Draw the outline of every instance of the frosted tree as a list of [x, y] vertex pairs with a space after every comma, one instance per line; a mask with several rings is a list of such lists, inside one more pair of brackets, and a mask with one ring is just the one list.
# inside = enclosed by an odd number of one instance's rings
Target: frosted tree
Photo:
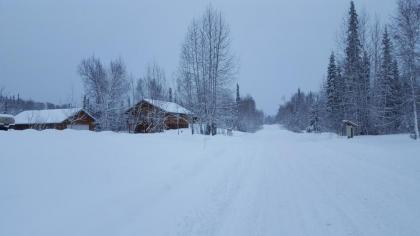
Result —
[[172, 101], [172, 89], [167, 87], [165, 72], [157, 63], [147, 65], [146, 72], [142, 78], [138, 79], [135, 90], [135, 104], [145, 99], [149, 99], [146, 104], [151, 103], [154, 107], [153, 109], [148, 105], [135, 106], [135, 110], [131, 110], [128, 119], [130, 124], [144, 125], [143, 129], [149, 132], [158, 132], [163, 131], [165, 124], [164, 125], [166, 112], [161, 109], [156, 109], [167, 101]]
[[406, 122], [411, 124], [415, 139], [419, 139], [419, 131], [418, 118], [419, 88], [418, 81], [420, 62], [420, 45], [420, 0], [398, 0], [398, 6], [397, 13], [394, 19], [395, 38], [397, 43], [396, 45], [398, 50], [398, 56], [401, 62], [401, 71], [404, 87], [407, 88], [404, 92], [404, 102], [410, 105], [404, 109], [413, 115], [407, 117], [411, 120]]
[[145, 83], [143, 79], [141, 78], [137, 80], [134, 93], [134, 98], [135, 102], [133, 103], [136, 103], [146, 98], [145, 85]]
[[367, 51], [364, 49], [362, 58], [360, 75], [359, 92], [360, 98], [359, 102], [360, 110], [360, 116], [359, 118], [364, 127], [362, 127], [362, 134], [368, 134], [371, 129], [371, 87], [370, 83], [371, 73], [371, 69], [370, 58]]
[[375, 100], [374, 104], [375, 108], [375, 122], [377, 130], [380, 134], [384, 134], [394, 132], [397, 130], [398, 124], [400, 104], [399, 100], [401, 95], [398, 72], [393, 58], [392, 45], [387, 29], [385, 29], [382, 42], [381, 65], [379, 75], [374, 84], [374, 94]]
[[154, 63], [152, 65], [148, 65], [147, 67], [145, 76], [143, 78], [145, 89], [146, 98], [152, 99], [155, 100], [162, 100], [166, 101], [168, 96], [167, 95], [167, 85], [165, 73], [163, 69], [158, 64]]
[[111, 61], [108, 75], [109, 84], [107, 100], [107, 108], [106, 113], [109, 123], [108, 127], [112, 130], [118, 131], [123, 129], [125, 125], [124, 114], [125, 110], [128, 108], [126, 102], [128, 98], [129, 84], [127, 73], [125, 65], [121, 59], [116, 59], [118, 60]]
[[[327, 110], [327, 104], [328, 100], [327, 91], [327, 83], [325, 80], [321, 85], [320, 91], [317, 95], [317, 98], [315, 104], [313, 105], [317, 107], [314, 108], [316, 110], [317, 116], [319, 120], [319, 130], [320, 132], [325, 131], [329, 131], [331, 130], [331, 126], [330, 121], [331, 115]], [[343, 84], [340, 76], [339, 67], [337, 69], [337, 78], [338, 78], [340, 82], [339, 84], [340, 88], [339, 90], [343, 91], [342, 86]], [[342, 102], [341, 101], [339, 105], [339, 109], [341, 112], [341, 118], [343, 114]], [[338, 128], [337, 130], [333, 131], [339, 132]], [[342, 93], [341, 95], [341, 100], [342, 98]]]
[[380, 63], [381, 57], [380, 59], [381, 51], [381, 42], [383, 33], [382, 32], [382, 27], [380, 22], [378, 18], [376, 18], [371, 28], [370, 27], [369, 53], [371, 61], [371, 78], [372, 78], [374, 82], [375, 80], [379, 74], [380, 68]]
[[264, 115], [262, 111], [257, 110], [255, 101], [252, 96], [248, 95], [241, 99], [239, 104], [238, 111], [239, 115], [238, 124], [238, 130], [245, 132], [254, 132], [261, 128], [263, 124], [264, 120]]
[[216, 126], [225, 123], [221, 115], [225, 109], [227, 101], [223, 99], [225, 94], [229, 87], [234, 75], [235, 70], [235, 66], [231, 49], [230, 30], [221, 13], [209, 5], [201, 18], [193, 20], [188, 30], [185, 40], [182, 47], [180, 63], [178, 75], [179, 93], [182, 97], [182, 103], [195, 113], [198, 118], [200, 126], [200, 131], [210, 134], [215, 134]]
[[396, 59], [394, 59], [393, 62], [392, 66], [393, 74], [393, 79], [391, 85], [391, 86], [393, 90], [393, 94], [394, 110], [393, 108], [394, 125], [393, 130], [395, 130], [395, 132], [403, 132], [407, 130], [403, 126], [403, 120], [404, 108], [403, 110], [404, 101], [403, 97], [404, 97], [403, 85], [400, 74], [398, 63]]
[[311, 92], [307, 94], [298, 89], [297, 93], [294, 94], [289, 101], [282, 105], [280, 107], [276, 116], [276, 120], [287, 128], [293, 131], [297, 132], [301, 132], [305, 130], [309, 131], [313, 131], [320, 132], [323, 126], [321, 119], [324, 115], [324, 101], [317, 95]]
[[107, 109], [107, 98], [108, 94], [109, 82], [107, 78], [107, 73], [105, 68], [99, 58], [94, 57], [96, 56], [92, 56], [82, 60], [78, 68], [78, 72], [82, 79], [84, 88], [84, 94], [89, 102], [90, 103], [86, 105], [91, 109], [90, 111], [95, 117], [97, 121], [100, 128], [106, 128], [107, 125], [106, 114], [104, 114]]
[[128, 97], [129, 84], [127, 78], [126, 69], [124, 64], [121, 59], [111, 61], [109, 71], [105, 68], [99, 58], [92, 56], [91, 58], [83, 59], [78, 68], [79, 74], [82, 79], [84, 87], [84, 95], [86, 104], [84, 104], [97, 120], [100, 129], [105, 130], [119, 130], [123, 129], [124, 121], [122, 115], [126, 107], [125, 102]]
[[336, 65], [334, 53], [332, 53], [329, 60], [326, 85], [326, 95], [327, 99], [326, 106], [326, 110], [328, 114], [329, 128], [334, 131], [338, 132], [343, 117], [342, 104], [342, 95], [343, 97], [342, 83], [341, 79], [339, 75], [338, 69]]
[[314, 132], [316, 133], [321, 132], [322, 128], [321, 127], [321, 112], [322, 112], [321, 108], [321, 104], [317, 101], [315, 101], [310, 108], [310, 125], [308, 130], [307, 128], [307, 131]]

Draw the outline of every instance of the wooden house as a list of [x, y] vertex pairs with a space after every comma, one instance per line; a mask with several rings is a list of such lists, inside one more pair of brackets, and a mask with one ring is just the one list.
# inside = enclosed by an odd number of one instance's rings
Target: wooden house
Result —
[[173, 129], [188, 128], [190, 123], [193, 119], [192, 114], [189, 110], [175, 103], [158, 100], [147, 99], [143, 99], [131, 108], [126, 112], [127, 116], [127, 123], [129, 132], [139, 133], [143, 133], [160, 132], [166, 129]]
[[95, 118], [83, 109], [79, 108], [73, 108], [69, 109], [59, 109], [37, 110], [32, 110], [24, 111], [20, 113], [15, 116], [15, 123], [14, 130], [37, 129], [37, 130], [52, 129], [63, 130], [68, 128], [72, 129], [81, 130], [95, 130]]

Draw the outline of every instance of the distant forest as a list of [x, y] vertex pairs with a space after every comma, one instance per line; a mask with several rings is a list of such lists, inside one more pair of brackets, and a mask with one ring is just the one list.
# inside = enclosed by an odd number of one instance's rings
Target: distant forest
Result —
[[5, 89], [0, 89], [0, 113], [3, 114], [10, 114], [15, 115], [20, 112], [26, 110], [31, 110], [52, 109], [70, 108], [70, 105], [58, 105], [51, 103], [47, 102], [45, 103], [41, 102], [37, 102], [30, 99], [26, 100], [27, 99], [21, 99], [19, 94], [6, 96], [4, 90]]
[[304, 92], [299, 89], [288, 101], [280, 106], [275, 121], [282, 124], [288, 129], [299, 132], [305, 130], [312, 132], [335, 132], [340, 133], [343, 120], [349, 120], [357, 124], [361, 135], [375, 134], [412, 133], [413, 138], [419, 138], [418, 116], [420, 100], [420, 88], [419, 84], [420, 66], [420, 0], [398, 0], [396, 12], [387, 23], [383, 23], [376, 19], [371, 20], [367, 14], [358, 14], [353, 1], [351, 1], [349, 12], [342, 29], [346, 29], [339, 36], [337, 50], [331, 53], [326, 70], [326, 77], [322, 84], [319, 92]]

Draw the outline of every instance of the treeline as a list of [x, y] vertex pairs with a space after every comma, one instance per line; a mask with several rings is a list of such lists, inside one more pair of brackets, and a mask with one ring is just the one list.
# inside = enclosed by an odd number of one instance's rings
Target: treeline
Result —
[[[235, 78], [237, 68], [236, 61], [231, 50], [230, 29], [221, 12], [209, 6], [201, 17], [193, 20], [188, 29], [181, 50], [179, 66], [175, 74], [175, 80], [172, 87], [168, 85], [164, 70], [156, 62], [146, 67], [146, 74], [137, 79], [128, 75], [126, 67], [121, 59], [111, 61], [107, 67], [100, 59], [94, 56], [82, 60], [78, 70], [84, 84], [84, 107], [90, 111], [97, 119], [101, 129], [118, 131], [126, 129], [127, 121], [124, 113], [128, 108], [144, 98], [175, 102], [187, 108], [192, 112], [197, 125], [191, 126], [193, 133], [209, 134], [216, 135], [218, 128], [229, 128], [249, 132], [255, 131], [260, 128], [263, 122], [263, 113], [257, 110], [254, 99], [250, 96], [240, 99], [238, 86], [237, 91], [237, 96], [235, 100], [232, 84]], [[156, 116], [148, 119], [155, 123], [162, 122], [161, 114], [156, 114]]]
[[237, 130], [245, 132], [254, 132], [260, 129], [264, 123], [264, 113], [260, 110], [257, 109], [255, 99], [250, 95], [248, 95], [243, 98], [241, 98], [239, 89], [239, 85], [237, 83], [236, 103], [237, 105], [236, 124], [235, 126]]
[[287, 128], [292, 131], [299, 132], [305, 130], [312, 131], [310, 130], [319, 131], [324, 130], [325, 125], [320, 124], [319, 118], [316, 110], [319, 100], [319, 96], [311, 92], [307, 94], [298, 89], [297, 93], [294, 94], [289, 101], [282, 105], [281, 105], [275, 118], [276, 121], [282, 124]]
[[347, 29], [343, 36], [344, 40], [339, 46], [344, 50], [331, 53], [327, 70], [327, 76], [318, 93], [303, 94], [300, 90], [286, 103], [280, 106], [276, 120], [292, 130], [298, 131], [305, 130], [320, 132], [321, 131], [340, 132], [342, 120], [350, 120], [358, 124], [360, 135], [411, 132], [415, 138], [419, 138], [418, 115], [418, 108], [420, 93], [418, 77], [420, 72], [420, 0], [398, 0], [396, 13], [389, 24], [383, 25], [377, 20], [370, 25], [365, 17], [361, 17], [357, 14], [353, 0], [350, 5], [349, 15], [347, 19]]
[[5, 95], [4, 89], [0, 89], [0, 113], [5, 114], [10, 114], [15, 115], [22, 111], [27, 110], [53, 109], [57, 109], [66, 108], [70, 107], [70, 105], [58, 105], [51, 103], [48, 102], [44, 103], [40, 102], [36, 102], [32, 100], [21, 99], [19, 94], [15, 95]]

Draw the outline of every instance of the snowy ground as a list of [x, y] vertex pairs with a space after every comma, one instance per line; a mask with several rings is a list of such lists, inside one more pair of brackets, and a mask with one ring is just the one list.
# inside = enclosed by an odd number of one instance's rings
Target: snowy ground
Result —
[[185, 133], [178, 136], [176, 132], [148, 135], [137, 135], [75, 131], [24, 131], [0, 132], [0, 235], [9, 236], [22, 235], [41, 236], [70, 235], [271, 235], [381, 235], [420, 235], [420, 143], [412, 140], [405, 135], [374, 137], [359, 137], [349, 140], [329, 134], [296, 134], [283, 130], [276, 126], [269, 126], [255, 134], [237, 134], [233, 137], [222, 136], [214, 137], [192, 136]]

